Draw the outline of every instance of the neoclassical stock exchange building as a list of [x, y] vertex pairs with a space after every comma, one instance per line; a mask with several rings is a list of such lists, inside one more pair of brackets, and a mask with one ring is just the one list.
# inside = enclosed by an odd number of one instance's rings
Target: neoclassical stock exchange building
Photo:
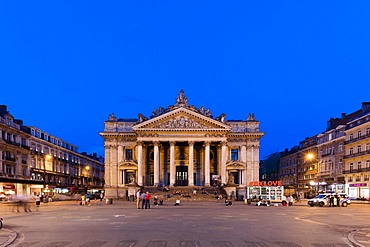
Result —
[[128, 195], [133, 195], [135, 190], [140, 187], [157, 186], [163, 186], [172, 187], [177, 186], [200, 187], [206, 187], [214, 185], [221, 185], [228, 191], [232, 191], [243, 196], [250, 181], [259, 181], [259, 149], [260, 138], [264, 135], [259, 128], [259, 122], [254, 118], [254, 114], [249, 114], [245, 121], [239, 120], [226, 120], [226, 115], [222, 114], [214, 119], [210, 110], [203, 107], [198, 108], [188, 104], [188, 100], [181, 89], [174, 104], [164, 108], [154, 109], [149, 119], [138, 113], [138, 119], [117, 118], [114, 114], [110, 114], [104, 129], [100, 134], [104, 138], [105, 156], [105, 183], [106, 197], [124, 197]]

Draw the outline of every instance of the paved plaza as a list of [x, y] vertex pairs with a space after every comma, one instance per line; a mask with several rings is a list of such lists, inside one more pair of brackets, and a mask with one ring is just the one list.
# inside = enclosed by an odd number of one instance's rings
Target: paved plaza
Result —
[[94, 202], [90, 207], [82, 206], [70, 201], [42, 204], [38, 211], [33, 207], [31, 212], [14, 213], [13, 208], [2, 204], [0, 209], [1, 215], [4, 219], [4, 227], [0, 232], [0, 246], [41, 247], [72, 247], [76, 246], [91, 247], [143, 247], [233, 247], [298, 246], [328, 247], [333, 246], [370, 246], [368, 233], [370, 228], [369, 204], [354, 204], [346, 208], [308, 207], [304, 201], [291, 207], [258, 207], [253, 205], [247, 205], [242, 202], [235, 202], [233, 206], [226, 206], [221, 202], [217, 201], [203, 202], [181, 202], [181, 206], [174, 206], [172, 202], [167, 202], [167, 205], [145, 209], [136, 209], [134, 202], [116, 201], [111, 205], [107, 205], [100, 201]]

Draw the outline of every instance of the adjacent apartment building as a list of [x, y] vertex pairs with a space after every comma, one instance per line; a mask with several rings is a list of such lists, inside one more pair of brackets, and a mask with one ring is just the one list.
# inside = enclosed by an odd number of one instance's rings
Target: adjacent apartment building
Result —
[[90, 155], [78, 152], [78, 147], [66, 142], [61, 139], [43, 132], [35, 127], [24, 126], [22, 120], [15, 119], [7, 110], [7, 106], [0, 104], [0, 197], [7, 197], [15, 195], [49, 194], [62, 193], [70, 194], [75, 193], [83, 193], [90, 189], [96, 189], [103, 188], [104, 182], [104, 159], [94, 154]]
[[[343, 113], [340, 118], [331, 118], [327, 123], [327, 127], [325, 131], [319, 134], [301, 141], [299, 145], [279, 153], [278, 168], [279, 179], [283, 182], [285, 188], [289, 188], [285, 194], [291, 194], [293, 189], [295, 194], [305, 197], [311, 197], [320, 192], [327, 191], [331, 191], [341, 193], [347, 193], [353, 198], [370, 198], [369, 190], [370, 186], [369, 180], [370, 176], [370, 102], [363, 102], [361, 109], [349, 114]], [[265, 166], [270, 163], [263, 160], [260, 165]], [[270, 176], [265, 173], [265, 177], [261, 177], [261, 181]], [[273, 169], [264, 168], [265, 171], [273, 171]], [[268, 156], [266, 160], [272, 158]]]

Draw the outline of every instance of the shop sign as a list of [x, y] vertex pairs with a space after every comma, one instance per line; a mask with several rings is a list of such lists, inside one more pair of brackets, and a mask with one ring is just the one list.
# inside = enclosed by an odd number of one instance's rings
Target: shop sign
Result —
[[249, 183], [249, 186], [283, 186], [282, 181], [253, 181]]
[[3, 187], [3, 189], [15, 189], [15, 185], [11, 184], [5, 184]]
[[359, 183], [361, 184], [349, 184], [349, 187], [360, 187], [368, 185], [365, 183]]

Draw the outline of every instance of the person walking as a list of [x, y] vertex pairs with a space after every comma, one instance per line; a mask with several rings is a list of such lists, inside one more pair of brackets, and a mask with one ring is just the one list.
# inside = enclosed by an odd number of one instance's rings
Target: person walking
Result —
[[137, 209], [140, 209], [140, 205], [141, 195], [141, 190], [139, 189], [136, 194], [136, 203]]
[[141, 207], [143, 210], [146, 205], [146, 196], [147, 194], [146, 193], [142, 193], [141, 196], [141, 203], [142, 205]]
[[86, 205], [86, 196], [83, 194], [81, 197], [81, 205], [84, 206]]
[[145, 209], [150, 209], [150, 200], [151, 196], [148, 191], [147, 193], [146, 191], [145, 204]]

